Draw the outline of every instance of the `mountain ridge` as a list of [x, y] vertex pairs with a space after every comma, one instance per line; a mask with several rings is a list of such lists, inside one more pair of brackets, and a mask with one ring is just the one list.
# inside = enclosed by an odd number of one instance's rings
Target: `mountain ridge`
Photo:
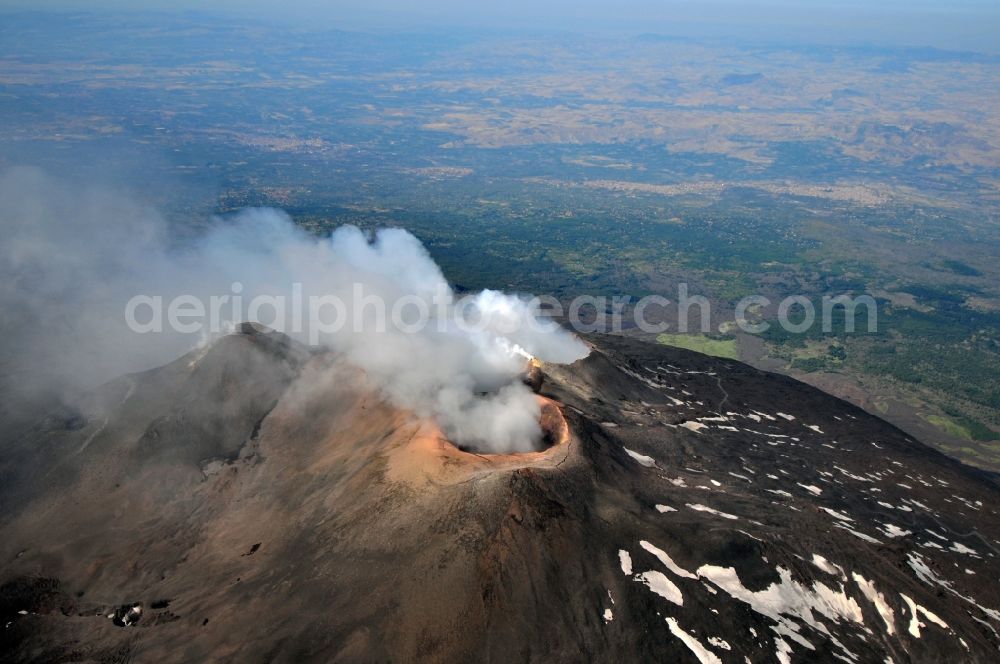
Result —
[[[544, 451], [517, 455], [463, 453], [432, 423], [391, 405], [337, 354], [313, 351], [246, 326], [202, 352], [101, 387], [72, 424], [38, 424], [19, 444], [20, 454], [5, 454], [4, 477], [19, 477], [11, 460], [38, 471], [4, 486], [0, 586], [3, 651], [9, 661], [329, 661], [502, 659], [506, 661], [667, 658], [678, 661], [794, 661], [805, 657], [854, 661], [931, 661], [950, 654], [966, 661], [991, 661], [1000, 642], [1000, 591], [979, 581], [997, 573], [996, 477], [952, 461], [859, 409], [807, 386], [739, 364], [619, 337], [591, 336], [589, 357], [568, 366], [544, 365], [540, 395], [565, 417], [566, 437]], [[138, 623], [123, 628], [107, 617], [134, 604], [142, 605]]]

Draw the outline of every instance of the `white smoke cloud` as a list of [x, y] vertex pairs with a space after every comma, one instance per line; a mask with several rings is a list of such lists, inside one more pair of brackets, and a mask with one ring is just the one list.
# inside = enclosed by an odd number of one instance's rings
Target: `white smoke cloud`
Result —
[[[57, 384], [79, 387], [123, 373], [164, 363], [210, 337], [203, 328], [188, 334], [166, 329], [161, 333], [137, 334], [126, 327], [123, 314], [127, 301], [135, 295], [160, 296], [164, 307], [179, 295], [206, 304], [212, 296], [229, 295], [231, 299], [219, 308], [219, 330], [248, 317], [304, 341], [320, 343], [346, 355], [395, 403], [436, 419], [453, 442], [498, 452], [529, 451], [540, 436], [537, 401], [519, 379], [527, 357], [566, 364], [587, 355], [586, 345], [551, 322], [540, 320], [525, 299], [489, 290], [459, 301], [441, 272], [417, 238], [401, 229], [382, 229], [372, 237], [353, 227], [343, 227], [320, 240], [303, 232], [280, 210], [249, 209], [229, 220], [216, 220], [205, 235], [182, 247], [171, 246], [167, 226], [158, 215], [106, 190], [74, 191], [36, 171], [20, 169], [0, 173], [0, 229], [6, 239], [0, 252], [0, 270], [7, 379], [28, 373], [41, 389]], [[344, 304], [342, 311], [319, 304], [331, 297]], [[396, 312], [405, 330], [393, 324], [393, 305], [404, 303]], [[335, 312], [344, 317], [339, 327], [330, 326]], [[236, 289], [244, 306], [231, 306]], [[428, 315], [423, 325], [417, 326], [418, 312]], [[254, 300], [265, 305], [246, 310]]]

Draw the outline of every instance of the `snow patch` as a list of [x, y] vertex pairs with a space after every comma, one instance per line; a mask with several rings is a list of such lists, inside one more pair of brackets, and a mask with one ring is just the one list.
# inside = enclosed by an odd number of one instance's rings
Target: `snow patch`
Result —
[[895, 632], [894, 613], [882, 594], [876, 590], [874, 583], [867, 580], [859, 574], [855, 572], [851, 576], [859, 587], [862, 593], [869, 601], [873, 603], [876, 609], [886, 626], [886, 631], [888, 635], [893, 635]]
[[825, 507], [819, 508], [824, 511], [828, 514], [842, 521], [853, 522], [852, 518], [842, 513], [832, 509]]
[[948, 625], [936, 615], [924, 607], [915, 603], [910, 597], [900, 592], [900, 595], [909, 608], [911, 615], [911, 619], [908, 628], [909, 633], [916, 638], [921, 638], [921, 633], [920, 629], [928, 625], [921, 621], [919, 616], [922, 615], [931, 622], [945, 629], [949, 629]]
[[709, 637], [708, 641], [713, 647], [728, 651], [732, 649], [729, 643], [723, 639], [718, 637]]
[[801, 622], [829, 636], [829, 630], [817, 620], [817, 615], [836, 622], [847, 621], [863, 624], [863, 615], [859, 604], [840, 590], [835, 590], [816, 580], [810, 588], [794, 580], [789, 570], [778, 566], [779, 581], [760, 591], [751, 591], [742, 584], [734, 568], [724, 568], [705, 564], [697, 570], [697, 574], [707, 579], [734, 598], [749, 604], [753, 610], [777, 623], [773, 628], [780, 637], [787, 637], [810, 649], [814, 649], [813, 645], [800, 634]]
[[834, 524], [835, 527], [839, 527], [849, 532], [859, 538], [867, 542], [875, 544], [881, 544], [882, 542], [864, 533], [862, 533], [846, 526], [840, 522]]
[[814, 553], [811, 561], [814, 566], [828, 574], [836, 576], [844, 577], [844, 572], [842, 568], [830, 562], [824, 557]]
[[722, 664], [722, 660], [704, 646], [695, 638], [682, 629], [674, 618], [668, 617], [666, 621], [672, 634], [677, 638], [681, 640], [697, 658], [701, 664]]
[[966, 554], [978, 557], [979, 555], [977, 551], [966, 546], [959, 542], [952, 542], [950, 550], [957, 553]]
[[645, 550], [658, 558], [663, 565], [671, 572], [677, 576], [684, 578], [697, 579], [697, 575], [694, 574], [677, 565], [670, 557], [670, 556], [660, 549], [647, 541], [642, 540], [639, 545]]
[[715, 510], [714, 508], [699, 504], [686, 504], [687, 507], [696, 511], [705, 512], [724, 518], [732, 520], [738, 520], [737, 516]]
[[637, 576], [635, 580], [645, 584], [653, 592], [667, 600], [680, 606], [683, 606], [683, 597], [679, 588], [662, 573], [658, 571], [647, 571]]
[[655, 460], [648, 456], [643, 455], [627, 448], [623, 448], [628, 455], [641, 465], [648, 467], [655, 467], [656, 463]]
[[888, 523], [884, 523], [881, 529], [884, 534], [891, 538], [902, 537], [913, 533], [912, 531], [906, 530], [899, 527], [894, 524]]
[[702, 429], [706, 428], [708, 426], [696, 421], [686, 421], [678, 425], [695, 432], [698, 432]]
[[628, 551], [623, 549], [618, 552], [621, 569], [624, 574], [631, 577], [632, 571], [632, 562], [631, 557]]

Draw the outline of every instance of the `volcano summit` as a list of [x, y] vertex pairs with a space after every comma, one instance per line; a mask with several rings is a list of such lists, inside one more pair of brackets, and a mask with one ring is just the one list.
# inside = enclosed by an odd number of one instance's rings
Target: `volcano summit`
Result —
[[332, 351], [310, 349], [277, 333], [248, 327], [158, 369], [121, 377], [90, 393], [76, 408], [37, 413], [29, 426], [5, 433], [2, 478], [0, 612], [3, 660], [20, 662], [593, 661], [791, 662], [836, 659], [849, 662], [995, 661], [1000, 644], [997, 487], [995, 477], [954, 462], [858, 409], [785, 377], [762, 373], [741, 364], [613, 336], [589, 336], [590, 355], [569, 365], [544, 365], [538, 401], [549, 448], [508, 456], [467, 452], [450, 443], [437, 425], [382, 398], [363, 372]]

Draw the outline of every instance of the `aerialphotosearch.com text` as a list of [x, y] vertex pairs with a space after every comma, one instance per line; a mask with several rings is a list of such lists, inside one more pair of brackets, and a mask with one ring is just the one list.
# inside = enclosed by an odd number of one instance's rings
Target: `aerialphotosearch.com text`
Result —
[[[455, 328], [465, 331], [489, 330], [508, 335], [525, 325], [533, 331], [544, 331], [558, 323], [580, 333], [617, 332], [630, 327], [654, 334], [671, 331], [708, 334], [724, 329], [760, 335], [776, 324], [788, 333], [806, 333], [819, 324], [823, 332], [830, 332], [835, 324], [845, 332], [877, 332], [878, 305], [870, 295], [825, 295], [817, 302], [803, 295], [792, 295], [776, 301], [762, 295], [748, 295], [726, 309], [730, 318], [720, 326], [708, 297], [690, 294], [687, 284], [680, 284], [673, 299], [657, 293], [643, 297], [582, 295], [568, 300], [547, 296], [515, 296], [488, 290], [459, 296], [447, 291], [427, 294], [406, 293], [388, 295], [357, 282], [335, 293], [305, 293], [301, 283], [292, 284], [286, 293], [245, 293], [243, 283], [233, 282], [228, 294], [137, 294], [124, 305], [124, 319], [129, 329], [138, 334], [173, 332], [185, 334], [220, 334], [229, 331], [236, 322], [251, 321], [319, 344], [327, 336], [342, 333], [382, 333], [388, 330], [417, 333], [433, 325], [442, 333]], [[773, 313], [765, 320], [764, 311]]]

